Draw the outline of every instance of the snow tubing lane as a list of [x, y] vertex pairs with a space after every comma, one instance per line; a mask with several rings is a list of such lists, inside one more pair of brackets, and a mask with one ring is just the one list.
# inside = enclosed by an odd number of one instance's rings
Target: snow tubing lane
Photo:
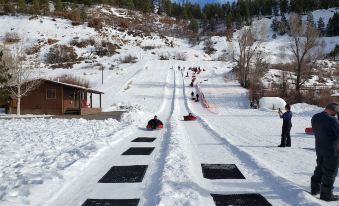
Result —
[[[265, 167], [257, 159], [253, 157], [245, 151], [239, 148], [233, 144], [225, 137], [214, 129], [202, 116], [198, 120], [200, 125], [207, 130], [227, 146], [234, 155], [240, 160], [247, 163], [247, 168], [252, 168], [263, 180], [264, 184], [272, 185], [272, 190], [276, 191], [282, 198], [282, 200], [291, 205], [294, 205], [296, 201], [301, 205], [305, 205], [309, 206], [314, 205], [320, 205], [318, 200], [314, 197], [308, 194], [301, 188], [289, 180], [277, 174], [273, 171]], [[188, 104], [187, 99], [185, 82], [183, 77], [183, 90], [185, 106], [187, 111], [192, 112]], [[260, 173], [263, 175], [259, 175]], [[307, 195], [307, 197], [304, 196]]]
[[[163, 174], [165, 166], [165, 160], [168, 155], [169, 145], [170, 138], [172, 133], [172, 128], [168, 123], [173, 115], [175, 105], [176, 89], [176, 72], [170, 69], [169, 73], [172, 73], [173, 77], [172, 86], [173, 84], [172, 99], [170, 105], [170, 111], [165, 123], [164, 126], [165, 131], [162, 137], [163, 141], [157, 146], [160, 147], [158, 155], [154, 162], [158, 163], [158, 166], [154, 169], [157, 169], [146, 179], [151, 180], [145, 185], [145, 189], [142, 195], [145, 199], [141, 199], [140, 205], [148, 206], [149, 205], [156, 205], [160, 202], [160, 198], [158, 193], [161, 189], [162, 184], [160, 180]], [[169, 103], [166, 99], [161, 107], [162, 112], [164, 111], [163, 108]], [[170, 85], [167, 81], [165, 85]]]

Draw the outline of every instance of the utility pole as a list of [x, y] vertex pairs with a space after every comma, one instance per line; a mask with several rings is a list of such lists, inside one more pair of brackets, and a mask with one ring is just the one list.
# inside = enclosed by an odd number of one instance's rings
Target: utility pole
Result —
[[98, 69], [101, 70], [101, 74], [102, 84], [104, 83], [104, 66], [102, 66]]

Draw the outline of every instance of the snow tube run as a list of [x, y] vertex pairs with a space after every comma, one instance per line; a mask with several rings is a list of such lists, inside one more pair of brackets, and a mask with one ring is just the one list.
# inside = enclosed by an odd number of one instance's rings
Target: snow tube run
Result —
[[313, 128], [305, 128], [305, 133], [309, 135], [313, 135], [314, 133], [313, 132]]
[[184, 121], [194, 121], [198, 118], [197, 117], [193, 116], [184, 116]]
[[[163, 125], [157, 125], [157, 128], [155, 129], [162, 129], [163, 127]], [[146, 128], [152, 130], [153, 129], [151, 125], [147, 125]]]

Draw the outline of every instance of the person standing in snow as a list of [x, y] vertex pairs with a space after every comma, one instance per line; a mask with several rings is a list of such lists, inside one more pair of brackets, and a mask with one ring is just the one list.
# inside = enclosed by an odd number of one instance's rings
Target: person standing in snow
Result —
[[333, 186], [335, 179], [337, 175], [339, 162], [339, 120], [335, 116], [339, 111], [339, 103], [334, 102], [328, 104], [323, 112], [314, 115], [311, 121], [313, 130], [315, 137], [315, 146], [317, 158], [316, 160], [317, 164], [313, 175], [311, 178], [311, 194], [316, 195], [320, 193], [320, 199], [327, 201], [335, 201], [339, 200], [339, 196], [333, 194]]
[[194, 99], [194, 92], [192, 90], [191, 94], [191, 98]]
[[281, 144], [277, 147], [291, 147], [291, 138], [290, 133], [292, 126], [292, 121], [291, 123], [292, 116], [292, 112], [289, 110], [291, 109], [289, 104], [286, 104], [285, 108], [286, 112], [284, 113], [282, 113], [281, 109], [280, 111], [280, 107], [278, 113], [281, 119], [283, 119], [282, 131], [281, 138]]
[[198, 102], [199, 102], [199, 94], [197, 92], [195, 101]]

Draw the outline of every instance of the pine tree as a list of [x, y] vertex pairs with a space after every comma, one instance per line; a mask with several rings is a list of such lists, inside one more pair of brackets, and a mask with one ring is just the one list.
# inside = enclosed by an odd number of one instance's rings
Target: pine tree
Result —
[[0, 10], [3, 10], [5, 4], [5, 0], [0, 0]]
[[272, 7], [273, 3], [272, 5], [272, 0], [264, 0], [264, 2], [262, 6], [263, 8], [263, 14], [266, 15], [272, 15]]
[[9, 1], [5, 2], [5, 3], [3, 7], [4, 12], [7, 14], [14, 14], [15, 12], [15, 8], [13, 3]]
[[151, 12], [152, 7], [151, 2], [151, 0], [144, 0], [143, 3], [143, 7], [142, 5], [141, 11], [145, 12], [146, 13]]
[[247, 24], [250, 24], [250, 20], [251, 20], [250, 16], [250, 12], [249, 7], [250, 6], [246, 5], [245, 12], [245, 19]]
[[290, 0], [290, 11], [294, 12], [299, 14], [303, 12], [302, 11], [301, 0]]
[[322, 35], [325, 33], [325, 24], [322, 17], [320, 17], [318, 21], [318, 29]]
[[201, 9], [199, 5], [197, 4], [193, 5], [192, 6], [191, 11], [192, 9], [191, 13], [192, 11], [192, 16], [197, 19], [201, 19], [202, 15], [201, 13]]
[[194, 18], [190, 20], [189, 29], [193, 31], [194, 33], [198, 33], [199, 29], [198, 23], [196, 19], [195, 20]]
[[125, 4], [127, 9], [134, 9], [134, 5], [133, 0], [125, 0]]
[[317, 27], [315, 25], [314, 18], [312, 12], [309, 12], [307, 15], [307, 21], [306, 19], [307, 25], [308, 26]]
[[8, 82], [10, 78], [9, 71], [9, 69], [6, 64], [4, 60], [3, 59], [3, 50], [5, 49], [1, 48], [0, 49], [0, 88]]
[[329, 1], [327, 0], [321, 0], [319, 1], [320, 5], [320, 8], [324, 9], [328, 9], [329, 7]]
[[273, 7], [273, 12], [274, 16], [278, 16], [279, 14], [279, 8], [278, 1], [276, 0], [274, 0]]
[[286, 18], [283, 12], [281, 19], [280, 23], [279, 21], [278, 24], [278, 31], [280, 35], [283, 35], [288, 31], [289, 27], [288, 29], [288, 23]]
[[88, 6], [92, 5], [92, 3], [95, 3], [91, 1], [93, 0], [83, 0], [82, 3]]
[[40, 14], [40, 5], [39, 0], [33, 0], [32, 13], [37, 15]]
[[212, 32], [216, 30], [216, 25], [217, 23], [215, 18], [211, 18], [209, 21], [210, 31], [212, 31]]
[[286, 18], [284, 14], [282, 14], [281, 18], [281, 22], [284, 24], [288, 25], [287, 19]]
[[18, 0], [18, 11], [22, 13], [24, 13], [26, 10], [26, 5], [27, 7], [25, 0]]
[[170, 0], [164, 0], [163, 3], [163, 9], [166, 14], [170, 16], [172, 15], [172, 4]]
[[208, 25], [208, 21], [205, 14], [203, 12], [202, 15], [202, 24], [203, 32], [206, 32], [207, 30]]
[[226, 15], [226, 20], [225, 21], [227, 29], [230, 28], [232, 28], [233, 18], [231, 13], [228, 13], [227, 17]]
[[119, 0], [119, 6], [120, 6], [124, 8], [131, 9], [131, 10], [135, 8], [134, 5], [133, 0]]
[[236, 16], [235, 23], [236, 21], [235, 26], [236, 24], [236, 29], [238, 30], [242, 28], [243, 24], [242, 18], [241, 17], [239, 13], [237, 13]]
[[287, 13], [288, 9], [288, 0], [281, 0], [279, 1], [280, 11], [282, 13]]
[[278, 26], [279, 22], [277, 18], [276, 17], [272, 20], [271, 29], [276, 32], [278, 30]]
[[62, 11], [64, 6], [63, 5], [62, 1], [60, 0], [55, 0], [54, 7], [55, 5], [55, 11]]
[[232, 41], [233, 35], [233, 18], [230, 12], [226, 17], [226, 37], [227, 41]]
[[81, 22], [84, 23], [87, 19], [87, 11], [86, 7], [82, 7], [80, 10], [80, 12]]
[[40, 0], [39, 5], [40, 3], [40, 8], [45, 16], [49, 11], [49, 0]]
[[327, 36], [335, 36], [339, 35], [339, 13], [337, 12], [333, 15], [334, 16], [330, 18], [328, 23], [327, 26]]

